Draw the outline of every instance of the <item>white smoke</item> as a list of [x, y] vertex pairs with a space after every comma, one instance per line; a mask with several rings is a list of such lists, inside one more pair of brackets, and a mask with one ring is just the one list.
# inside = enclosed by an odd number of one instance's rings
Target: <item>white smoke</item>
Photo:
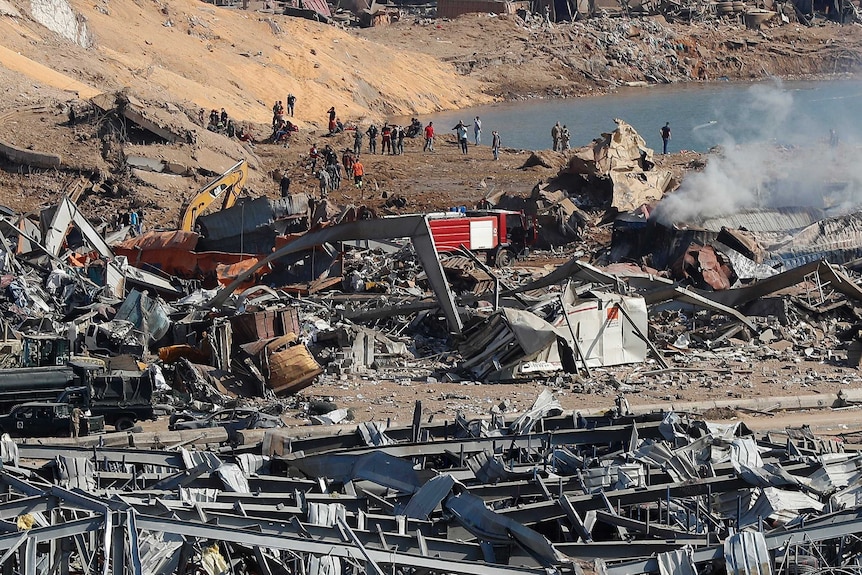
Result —
[[724, 110], [717, 110], [715, 126], [710, 128], [711, 135], [720, 134], [721, 151], [709, 156], [704, 171], [687, 175], [679, 189], [662, 200], [655, 209], [653, 217], [663, 224], [692, 222], [758, 208], [800, 207], [837, 208], [846, 211], [862, 204], [862, 163], [858, 162], [850, 145], [855, 138], [847, 125], [835, 128], [841, 140], [841, 145], [830, 146], [830, 127], [820, 124], [796, 104], [793, 93], [778, 84], [754, 85], [746, 93], [747, 99], [737, 102], [726, 102]]

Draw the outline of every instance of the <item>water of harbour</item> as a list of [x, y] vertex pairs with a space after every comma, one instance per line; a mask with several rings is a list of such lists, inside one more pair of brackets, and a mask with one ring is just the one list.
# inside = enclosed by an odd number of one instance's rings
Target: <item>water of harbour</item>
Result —
[[528, 100], [434, 114], [420, 118], [424, 125], [433, 120], [438, 134], [446, 134], [460, 119], [470, 126], [469, 137], [473, 140], [472, 119], [478, 115], [482, 121], [483, 144], [490, 144], [492, 129], [500, 132], [505, 147], [535, 150], [551, 148], [550, 128], [558, 121], [570, 128], [572, 148], [585, 145], [602, 133], [612, 131], [615, 126], [613, 119], [620, 118], [632, 125], [651, 147], [660, 153], [662, 144], [659, 129], [668, 121], [673, 133], [668, 151], [692, 150], [704, 152], [715, 146], [761, 141], [784, 145], [809, 145], [818, 141], [829, 142], [831, 130], [843, 142], [862, 141], [856, 127], [862, 117], [862, 81], [764, 82], [755, 84], [721, 83], [626, 88], [610, 95], [558, 100]]

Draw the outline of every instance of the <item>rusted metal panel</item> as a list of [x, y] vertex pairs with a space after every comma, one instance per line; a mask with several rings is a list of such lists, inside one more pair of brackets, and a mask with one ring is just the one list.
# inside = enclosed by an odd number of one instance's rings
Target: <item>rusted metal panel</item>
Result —
[[309, 386], [317, 376], [324, 371], [303, 345], [296, 345], [275, 353], [269, 356], [269, 377], [268, 382], [272, 390], [279, 395], [295, 393]]
[[271, 339], [281, 334], [276, 333], [275, 324], [275, 312], [269, 311], [260, 311], [258, 312], [248, 313], [232, 317], [230, 321], [235, 335], [235, 343], [239, 344], [243, 344], [259, 340]]
[[496, 0], [438, 0], [437, 7], [437, 14], [438, 18], [455, 18], [463, 14], [472, 13], [490, 13], [505, 14], [512, 13], [513, 9], [510, 3]]
[[173, 249], [191, 251], [195, 249], [200, 235], [194, 232], [189, 232], [177, 230], [173, 231], [149, 231], [139, 236], [126, 239], [126, 240], [115, 245], [114, 248], [117, 254], [129, 256], [129, 253], [124, 253], [130, 250], [144, 250]]
[[300, 334], [299, 316], [297, 309], [293, 307], [287, 307], [281, 309], [276, 312], [279, 317], [282, 333], [284, 335], [292, 333], [295, 334]]

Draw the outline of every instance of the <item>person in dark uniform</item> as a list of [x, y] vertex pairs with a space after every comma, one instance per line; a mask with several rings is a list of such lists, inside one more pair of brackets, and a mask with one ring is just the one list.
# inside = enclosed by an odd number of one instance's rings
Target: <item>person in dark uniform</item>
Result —
[[289, 196], [290, 192], [291, 179], [286, 172], [283, 172], [283, 175], [280, 181], [280, 187], [281, 197], [284, 198]]

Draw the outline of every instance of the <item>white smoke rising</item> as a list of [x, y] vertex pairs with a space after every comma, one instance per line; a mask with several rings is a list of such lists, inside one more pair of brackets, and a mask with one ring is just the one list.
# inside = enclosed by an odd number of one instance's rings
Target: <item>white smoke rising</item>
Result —
[[[709, 132], [721, 134], [721, 152], [709, 156], [704, 171], [687, 176], [678, 190], [661, 201], [652, 216], [664, 224], [694, 222], [757, 208], [801, 207], [826, 208], [833, 212], [851, 210], [862, 204], [862, 164], [855, 158], [855, 135], [850, 132], [851, 121], [837, 127], [824, 126], [795, 101], [793, 92], [785, 89], [780, 84], [754, 85], [746, 92], [747, 100], [724, 103], [725, 109], [716, 111], [717, 121]], [[830, 145], [830, 129], [835, 129], [841, 143], [835, 146]]]

